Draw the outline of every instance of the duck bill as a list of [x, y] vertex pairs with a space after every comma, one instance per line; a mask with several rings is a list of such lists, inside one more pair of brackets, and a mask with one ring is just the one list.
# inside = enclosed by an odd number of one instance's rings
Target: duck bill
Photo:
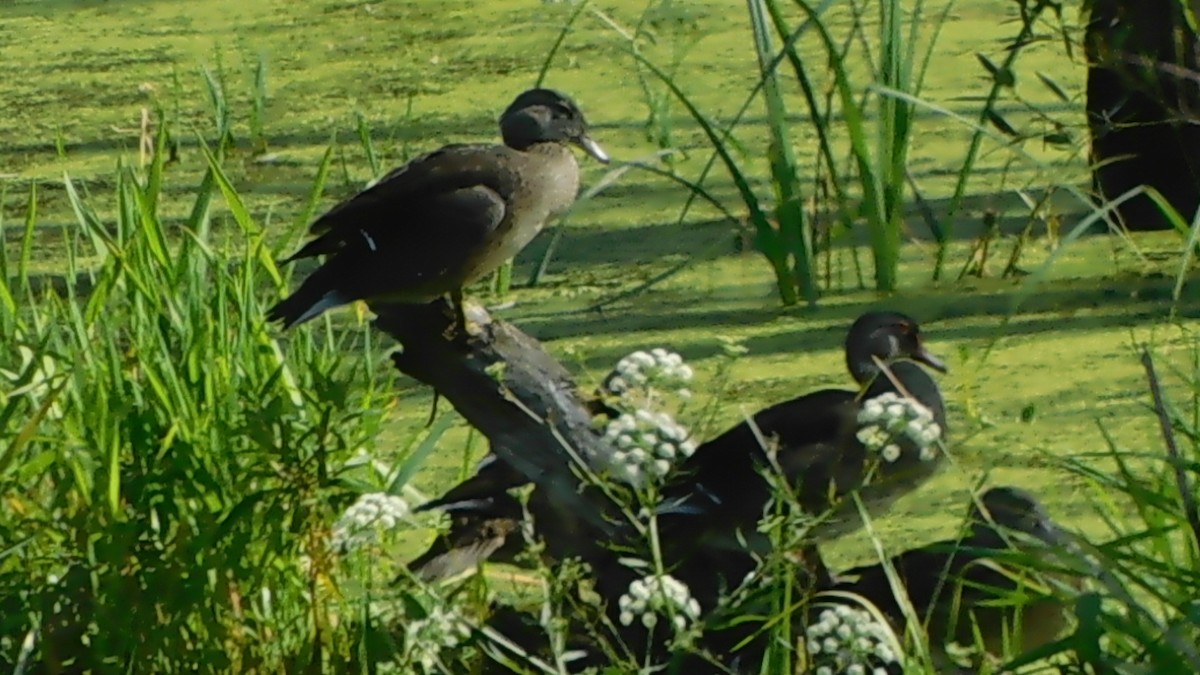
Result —
[[601, 146], [587, 135], [581, 135], [576, 141], [579, 146], [592, 157], [603, 164], [609, 163], [610, 159], [609, 155], [605, 152]]
[[913, 359], [943, 374], [948, 372], [948, 367], [945, 362], [930, 352], [922, 345], [913, 355]]

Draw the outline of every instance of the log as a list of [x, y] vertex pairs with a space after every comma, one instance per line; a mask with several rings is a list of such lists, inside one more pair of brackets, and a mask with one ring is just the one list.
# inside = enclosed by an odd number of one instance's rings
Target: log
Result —
[[[565, 368], [528, 334], [472, 305], [466, 307], [470, 334], [464, 341], [445, 337], [455, 318], [448, 302], [440, 301], [425, 305], [372, 305], [376, 327], [396, 339], [402, 348], [391, 356], [398, 370], [434, 388], [474, 427], [490, 440], [492, 452], [535, 484], [528, 506], [536, 533], [545, 542], [545, 553], [554, 561], [577, 556], [590, 566], [592, 588], [603, 600], [603, 611], [616, 633], [613, 640], [641, 658], [650, 655], [663, 662], [670, 657], [670, 644], [660, 635], [654, 639], [639, 621], [627, 627], [619, 625], [619, 598], [646, 570], [623, 565], [621, 556], [648, 557], [646, 538], [621, 515], [615, 503], [579, 471], [580, 465], [607, 466], [613, 449], [593, 429], [593, 415], [605, 406], [581, 391]], [[687, 541], [661, 540], [667, 570], [689, 586], [705, 612], [719, 609], [720, 592], [726, 583], [738, 583], [759, 561], [748, 552], [697, 548], [687, 532], [680, 532]], [[714, 651], [719, 661], [735, 658], [757, 662], [767, 644], [759, 623], [740, 621], [706, 634], [700, 644]], [[804, 593], [828, 586], [830, 579], [815, 547], [809, 547], [790, 569]], [[605, 652], [597, 651], [591, 655], [606, 663]], [[677, 553], [683, 549], [689, 553], [681, 559]]]
[[538, 530], [551, 529], [560, 536], [546, 542], [552, 556], [585, 555], [580, 542], [595, 544], [613, 539], [620, 527], [608, 515], [614, 507], [608, 497], [582, 480], [581, 464], [606, 461], [611, 450], [592, 429], [592, 412], [569, 373], [536, 340], [505, 321], [494, 319], [482, 308], [468, 304], [467, 315], [471, 330], [466, 340], [446, 339], [454, 320], [448, 301], [437, 301], [428, 305], [372, 304], [376, 326], [402, 344], [391, 359], [398, 370], [430, 386], [450, 402], [468, 422], [490, 440], [492, 451], [536, 485], [536, 494], [551, 506], [534, 516], [555, 519], [555, 523], [538, 522]]

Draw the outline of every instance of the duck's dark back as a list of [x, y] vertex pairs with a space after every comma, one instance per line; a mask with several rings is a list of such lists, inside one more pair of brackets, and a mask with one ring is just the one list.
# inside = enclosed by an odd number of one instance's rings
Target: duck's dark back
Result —
[[[855, 393], [847, 390], [828, 389], [811, 393], [764, 409], [753, 416], [753, 426], [746, 420], [698, 447], [696, 451], [681, 467], [678, 476], [663, 493], [669, 499], [691, 492], [697, 484], [730, 507], [735, 503], [748, 505], [760, 512], [769, 488], [759, 472], [767, 457], [762, 443], [777, 444], [780, 450], [798, 448], [802, 446], [834, 443], [845, 428], [844, 410], [854, 402]], [[747, 499], [746, 492], [763, 492], [764, 499]]]

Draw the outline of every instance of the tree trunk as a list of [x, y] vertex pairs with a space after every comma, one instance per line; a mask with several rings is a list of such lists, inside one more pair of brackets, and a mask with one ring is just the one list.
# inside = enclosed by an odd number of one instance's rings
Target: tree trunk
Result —
[[[1155, 189], [1190, 223], [1200, 203], [1200, 71], [1200, 40], [1188, 24], [1179, 0], [1093, 0], [1085, 40], [1089, 65], [1086, 103], [1091, 142], [1093, 189], [1098, 200], [1111, 200], [1142, 184]], [[1127, 227], [1133, 230], [1167, 229], [1172, 226], [1148, 196], [1140, 195], [1122, 204], [1116, 211]], [[1190, 0], [1195, 10], [1200, 0]]]

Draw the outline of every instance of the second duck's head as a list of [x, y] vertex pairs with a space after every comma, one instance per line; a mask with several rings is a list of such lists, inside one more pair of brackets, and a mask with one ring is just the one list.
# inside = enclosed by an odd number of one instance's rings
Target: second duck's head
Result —
[[501, 132], [505, 145], [517, 150], [525, 150], [535, 144], [543, 142], [568, 142], [577, 145], [594, 158], [603, 163], [607, 163], [609, 158], [600, 145], [589, 136], [587, 122], [577, 105], [568, 97], [554, 90], [541, 88], [524, 91], [509, 106], [501, 116], [500, 121]]
[[910, 359], [943, 373], [947, 371], [947, 366], [942, 360], [932, 354], [925, 348], [920, 328], [915, 320], [902, 313], [887, 311], [872, 311], [861, 315], [851, 327], [847, 336], [845, 347], [848, 368], [858, 382], [865, 382], [880, 372], [875, 359], [888, 363], [900, 359]]
[[991, 538], [997, 527], [1010, 533], [1021, 533], [1054, 545], [1063, 541], [1063, 534], [1043, 506], [1031, 493], [1015, 487], [1005, 486], [991, 487], [980, 496], [977, 504], [972, 504], [970, 519], [977, 528], [977, 536]]

